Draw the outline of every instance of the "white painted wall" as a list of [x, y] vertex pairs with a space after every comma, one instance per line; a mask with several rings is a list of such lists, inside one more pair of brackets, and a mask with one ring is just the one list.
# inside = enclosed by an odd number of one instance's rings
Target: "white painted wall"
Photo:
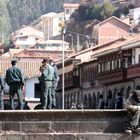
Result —
[[36, 38], [34, 37], [30, 37], [28, 36], [24, 41], [22, 38], [18, 38], [16, 42], [16, 45], [32, 45], [36, 44]]
[[59, 34], [58, 27], [59, 29], [58, 25], [59, 25], [58, 17], [54, 17], [56, 18], [53, 18], [53, 32], [52, 36], [58, 35]]
[[136, 48], [135, 51], [135, 64], [138, 64], [139, 62], [140, 49], [140, 48]]
[[134, 8], [136, 9], [131, 9], [130, 11], [130, 15], [134, 16], [133, 17], [134, 23], [136, 26], [140, 21], [140, 8]]
[[30, 78], [26, 79], [25, 87], [25, 91], [26, 95], [25, 93], [25, 99], [33, 99], [35, 96], [35, 83], [36, 83], [40, 82], [38, 80], [38, 78]]

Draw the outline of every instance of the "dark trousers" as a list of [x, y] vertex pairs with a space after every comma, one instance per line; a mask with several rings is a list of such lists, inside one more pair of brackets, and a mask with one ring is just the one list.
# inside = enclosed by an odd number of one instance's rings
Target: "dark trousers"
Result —
[[10, 90], [9, 88], [10, 101], [10, 105], [12, 109], [15, 109], [14, 100], [15, 93], [16, 94], [17, 94], [19, 105], [21, 110], [23, 110], [23, 97], [21, 88], [21, 84], [19, 82], [15, 82], [9, 85]]

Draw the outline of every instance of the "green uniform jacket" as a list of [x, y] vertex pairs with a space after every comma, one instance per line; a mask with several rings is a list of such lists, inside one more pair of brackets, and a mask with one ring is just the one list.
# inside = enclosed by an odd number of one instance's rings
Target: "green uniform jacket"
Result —
[[6, 72], [6, 81], [9, 86], [10, 84], [16, 82], [20, 82], [23, 86], [24, 84], [24, 77], [21, 71], [21, 69], [17, 68], [19, 67], [13, 66], [9, 68]]
[[44, 70], [42, 74], [41, 79], [45, 81], [52, 81], [52, 79], [53, 81], [54, 71], [53, 67], [49, 64], [44, 68]]

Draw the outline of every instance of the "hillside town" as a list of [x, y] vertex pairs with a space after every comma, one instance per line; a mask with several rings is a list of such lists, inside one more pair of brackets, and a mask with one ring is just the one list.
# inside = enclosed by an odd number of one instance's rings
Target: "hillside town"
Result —
[[[123, 138], [118, 139], [119, 133], [134, 134], [136, 135], [132, 139], [137, 140], [138, 136], [140, 133], [139, 121], [140, 111], [139, 107], [140, 99], [139, 95], [140, 85], [140, 0], [111, 0], [108, 2], [116, 8], [120, 7], [124, 10], [127, 6], [132, 8], [128, 9], [127, 8], [128, 14], [121, 14], [119, 18], [113, 14], [109, 17], [104, 18], [100, 20], [94, 19], [83, 20], [79, 18], [80, 8], [86, 9], [85, 12], [91, 4], [95, 5], [104, 2], [104, 0], [81, 0], [77, 2], [65, 2], [63, 5], [63, 12], [50, 12], [40, 16], [40, 17], [29, 24], [21, 27], [13, 31], [9, 36], [9, 43], [8, 48], [4, 47], [4, 40], [2, 36], [0, 39], [0, 84], [3, 78], [3, 86], [0, 90], [0, 104], [3, 102], [3, 109], [0, 105], [1, 110], [28, 110], [32, 111], [39, 110], [41, 114], [44, 110], [53, 113], [49, 116], [46, 115], [42, 116], [30, 114], [28, 115], [24, 111], [24, 119], [20, 113], [21, 119], [16, 119], [22, 122], [25, 118], [24, 126], [21, 122], [19, 123], [20, 131], [26, 131], [26, 133], [30, 133], [30, 131], [38, 132], [37, 127], [44, 131], [38, 133], [46, 133], [45, 128], [49, 127], [49, 134], [56, 133], [60, 126], [56, 123], [67, 120], [70, 124], [62, 124], [63, 129], [60, 133], [64, 132], [69, 133], [68, 129], [79, 134], [79, 133], [90, 133], [91, 126], [102, 134], [111, 134], [112, 138], [109, 139], [122, 140]], [[46, 100], [42, 94], [44, 89], [42, 79], [47, 83], [52, 82], [54, 77], [46, 79], [42, 75], [50, 72], [47, 68], [48, 65], [54, 66], [55, 65], [58, 71], [56, 88], [54, 92], [55, 96], [51, 98], [48, 93]], [[134, 125], [130, 123], [121, 129], [124, 124], [121, 124], [122, 118], [122, 114], [126, 116], [126, 109], [128, 109], [128, 101], [132, 102], [131, 97], [136, 96], [138, 103], [133, 102], [129, 109], [138, 110], [137, 121]], [[19, 82], [22, 86], [21, 90], [23, 97], [24, 107], [20, 106], [22, 101], [20, 95], [16, 94], [14, 98], [15, 102], [12, 102], [12, 107], [11, 104], [12, 98], [9, 94], [11, 89], [11, 83], [15, 85]], [[16, 64], [21, 75], [20, 81], [13, 82], [9, 81], [11, 64], [14, 68]], [[42, 121], [40, 127], [39, 124], [33, 126], [32, 130], [27, 129], [28, 125], [25, 123], [27, 121], [31, 121], [28, 123], [33, 123], [31, 117], [36, 120], [35, 116], [40, 117], [37, 121], [48, 119], [44, 127]], [[56, 110], [75, 111], [74, 117], [70, 115], [59, 114]], [[105, 128], [109, 121], [112, 123], [111, 128]], [[55, 98], [55, 106], [49, 106], [51, 101], [53, 105], [53, 98]], [[86, 138], [81, 136], [82, 140], [93, 140], [93, 138]], [[82, 127], [79, 126], [77, 133], [77, 126], [82, 119]], [[9, 127], [5, 127], [3, 128], [9, 130], [12, 125], [8, 122]], [[16, 120], [13, 116], [12, 120], [14, 125]], [[96, 111], [94, 116], [90, 111]], [[114, 129], [116, 124], [116, 126], [118, 125], [118, 130]], [[86, 110], [87, 115], [83, 114], [84, 110]], [[80, 117], [77, 114], [83, 111]], [[97, 126], [100, 121], [105, 121]], [[16, 126], [14, 131], [19, 131]], [[76, 133], [75, 138], [80, 137]], [[115, 121], [116, 119], [119, 123], [119, 126]], [[105, 135], [107, 140], [109, 135]], [[55, 70], [51, 71], [54, 75]], [[4, 117], [8, 120], [8, 118], [2, 116], [2, 120]], [[88, 127], [83, 128], [88, 124]], [[117, 135], [112, 134], [117, 132]], [[92, 12], [99, 16], [99, 14]], [[124, 140], [127, 139], [125, 135]], [[104, 136], [100, 139], [103, 140]], [[59, 126], [53, 126], [54, 124]]]
[[[62, 64], [64, 62], [65, 92], [64, 99], [64, 107], [67, 109], [71, 108], [72, 104], [76, 104], [77, 105], [82, 104], [83, 108], [90, 109], [98, 108], [99, 96], [102, 95], [105, 102], [109, 101], [108, 97], [115, 101], [117, 92], [121, 92], [123, 100], [123, 107], [124, 109], [126, 100], [129, 96], [129, 93], [134, 89], [140, 89], [139, 80], [139, 40], [140, 36], [139, 31], [139, 14], [140, 8], [138, 7], [129, 11], [129, 16], [120, 18], [113, 16], [106, 19], [94, 25], [93, 25], [91, 33], [83, 34], [72, 32], [68, 33], [70, 39], [69, 43], [65, 41], [65, 33], [63, 38], [62, 29], [71, 18], [71, 14], [81, 5], [77, 3], [64, 3], [63, 7], [65, 12], [59, 13], [53, 13], [53, 12], [43, 15], [29, 25], [24, 25], [19, 29], [15, 31], [10, 35], [11, 45], [12, 47], [6, 52], [1, 48], [0, 64], [1, 68], [1, 75], [5, 78], [6, 71], [10, 65], [10, 60], [14, 58], [18, 58], [18, 66], [24, 71], [25, 79], [24, 95], [25, 101], [29, 103], [29, 105], [33, 110], [39, 103], [39, 96], [40, 92], [38, 87], [39, 83], [38, 78], [40, 74], [39, 68], [43, 59], [48, 57], [54, 60], [58, 67], [59, 71], [59, 78], [57, 90], [57, 108], [62, 108], [62, 82], [63, 69]], [[87, 41], [87, 48], [83, 50], [79, 49], [83, 47], [80, 43], [80, 38], [82, 37], [96, 38], [96, 43], [92, 40], [91, 42]], [[9, 89], [7, 84], [5, 82], [4, 95], [4, 104], [8, 107], [8, 93]], [[62, 58], [62, 53], [64, 50], [64, 61]], [[106, 104], [103, 108], [109, 108]], [[123, 1], [120, 5], [125, 6]]]

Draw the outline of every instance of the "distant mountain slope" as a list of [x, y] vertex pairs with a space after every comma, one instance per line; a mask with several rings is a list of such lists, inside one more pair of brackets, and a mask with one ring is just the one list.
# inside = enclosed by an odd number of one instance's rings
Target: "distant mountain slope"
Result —
[[12, 31], [16, 30], [16, 29], [21, 27], [22, 25], [26, 24], [26, 25], [30, 23], [34, 20], [36, 19], [43, 14], [45, 14], [49, 12], [59, 12], [63, 11], [63, 2], [64, 4], [65, 0], [9, 0], [7, 7], [9, 11], [9, 16], [11, 20], [11, 27]]

